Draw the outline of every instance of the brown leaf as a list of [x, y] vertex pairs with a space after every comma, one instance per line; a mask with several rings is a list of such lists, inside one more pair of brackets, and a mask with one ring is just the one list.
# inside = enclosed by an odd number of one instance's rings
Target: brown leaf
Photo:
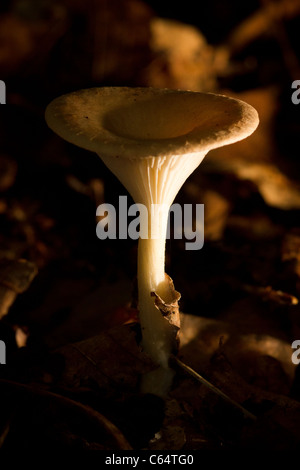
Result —
[[[30, 312], [30, 320], [43, 325], [46, 343], [53, 349], [66, 344], [78, 342], [98, 335], [103, 331], [131, 320], [136, 316], [134, 310], [127, 309], [131, 296], [131, 282], [127, 279], [119, 279], [114, 282], [100, 281], [92, 277], [84, 276], [75, 278], [70, 276], [58, 276], [48, 290], [44, 302]], [[59, 312], [67, 312], [67, 315], [60, 315]]]
[[286, 163], [286, 159], [280, 157], [274, 142], [274, 117], [278, 111], [279, 105], [278, 90], [272, 87], [261, 89], [257, 89], [236, 94], [230, 92], [230, 95], [245, 101], [252, 105], [258, 111], [260, 122], [256, 131], [248, 138], [234, 145], [211, 151], [202, 164], [202, 171], [211, 172], [236, 176], [242, 182], [251, 182], [268, 205], [284, 210], [299, 209], [300, 205], [300, 186], [298, 181], [293, 179], [293, 173]]
[[91, 379], [109, 396], [119, 394], [123, 394], [125, 390], [133, 391], [138, 388], [141, 375], [154, 369], [155, 366], [146, 354], [142, 352], [137, 339], [139, 328], [137, 324], [130, 324], [112, 328], [95, 337], [77, 343], [66, 345], [56, 351], [64, 357], [65, 365], [65, 370], [62, 380], [69, 387], [76, 387], [83, 381]]
[[150, 23], [151, 31], [150, 47], [152, 53], [153, 59], [145, 69], [143, 75], [143, 81], [145, 85], [161, 88], [180, 88], [198, 91], [203, 90], [208, 90], [210, 91], [216, 87], [215, 51], [213, 46], [209, 45], [201, 32], [194, 26], [173, 20], [154, 17]]
[[14, 260], [2, 259], [0, 262], [0, 284], [3, 285], [17, 293], [22, 293], [27, 289], [37, 273], [37, 268], [33, 263], [23, 259]]
[[[227, 321], [223, 321], [183, 314], [180, 335], [181, 348], [180, 357], [184, 362], [200, 373], [210, 368], [212, 359], [220, 350], [220, 338], [222, 343], [222, 350], [235, 372], [247, 383], [256, 385], [263, 390], [284, 393], [289, 393], [295, 373], [295, 366], [291, 360], [291, 345], [281, 332], [283, 338], [276, 337], [276, 330], [271, 331], [265, 324], [266, 333], [263, 333], [263, 326], [258, 316], [253, 316], [249, 323], [238, 321], [238, 314], [241, 318], [241, 312], [240, 308], [235, 315], [229, 315]], [[237, 394], [244, 388], [238, 384], [232, 393]], [[247, 317], [246, 304], [243, 304], [244, 315]], [[257, 329], [253, 331], [253, 321], [256, 321]]]
[[2, 285], [0, 285], [0, 319], [8, 313], [9, 309], [15, 300], [17, 295], [14, 291]]
[[17, 294], [21, 293], [28, 289], [29, 286], [37, 273], [36, 265], [24, 259], [13, 260], [7, 259], [2, 259], [0, 262], [0, 318], [7, 314], [10, 307], [15, 300]]

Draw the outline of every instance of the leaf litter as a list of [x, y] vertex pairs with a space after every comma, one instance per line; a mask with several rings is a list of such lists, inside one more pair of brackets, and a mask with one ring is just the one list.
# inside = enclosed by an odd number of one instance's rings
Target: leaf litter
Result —
[[[299, 28], [299, 2], [267, 2], [247, 16], [240, 15], [236, 25], [214, 44], [197, 28], [158, 18], [148, 4], [132, 0], [115, 9], [115, 2], [41, 2], [23, 2], [8, 2], [1, 12], [1, 68], [12, 107], [1, 107], [0, 250], [0, 337], [7, 345], [7, 364], [0, 369], [0, 447], [7, 450], [50, 449], [148, 449], [152, 450], [233, 449], [296, 449], [299, 445], [300, 374], [298, 366], [291, 361], [292, 342], [300, 337], [299, 163], [296, 149], [300, 123], [289, 95], [292, 77], [297, 79], [299, 47], [292, 31]], [[156, 367], [141, 349], [138, 316], [131, 287], [136, 271], [136, 245], [129, 240], [100, 243], [95, 239], [95, 203], [116, 202], [121, 187], [94, 157], [63, 144], [44, 127], [43, 110], [51, 98], [67, 90], [85, 87], [86, 83], [172, 86], [218, 92], [244, 99], [258, 109], [261, 123], [255, 134], [244, 142], [211, 153], [178, 195], [178, 203], [205, 203], [205, 246], [197, 253], [185, 252], [183, 240], [168, 240], [166, 265], [182, 295], [179, 306], [181, 311], [180, 346], [174, 361], [176, 372], [173, 388], [166, 399], [139, 393], [141, 377]], [[169, 40], [175, 29], [185, 42], [192, 35], [194, 43], [184, 48]], [[169, 308], [156, 296], [157, 305], [168, 315]], [[224, 26], [224, 19], [214, 14], [214, 22]], [[104, 28], [96, 28], [100, 17]], [[262, 55], [267, 47], [271, 54]], [[107, 30], [108, 20], [114, 25]]]

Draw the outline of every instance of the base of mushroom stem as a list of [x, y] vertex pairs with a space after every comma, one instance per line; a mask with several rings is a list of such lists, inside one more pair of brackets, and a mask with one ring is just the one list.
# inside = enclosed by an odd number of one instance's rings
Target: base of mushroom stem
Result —
[[140, 389], [141, 393], [149, 394], [149, 393], [163, 398], [166, 397], [172, 386], [175, 374], [175, 370], [171, 368], [166, 368], [161, 366], [156, 369], [142, 376], [141, 385]]
[[166, 396], [171, 389], [175, 372], [169, 365], [169, 360], [172, 355], [177, 354], [179, 347], [180, 315], [178, 302], [180, 298], [180, 293], [175, 290], [173, 282], [170, 276], [165, 273], [165, 282], [163, 291], [164, 299], [156, 292], [151, 292], [151, 296], [153, 300], [153, 305], [160, 313], [163, 319], [164, 327], [164, 336], [159, 337], [162, 342], [158, 348], [159, 342], [155, 343], [161, 357], [157, 358], [157, 350], [155, 356], [151, 354], [151, 348], [145, 344], [145, 352], [151, 356], [154, 362], [160, 364], [156, 369], [143, 376], [141, 386], [141, 393], [151, 393], [162, 397]]

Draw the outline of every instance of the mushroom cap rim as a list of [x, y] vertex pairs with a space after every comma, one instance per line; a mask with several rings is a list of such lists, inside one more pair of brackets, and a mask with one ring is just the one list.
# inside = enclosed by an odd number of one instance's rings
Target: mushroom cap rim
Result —
[[[252, 106], [238, 99], [219, 94], [182, 90], [165, 89], [146, 87], [96, 87], [80, 90], [63, 95], [53, 100], [46, 108], [45, 116], [48, 126], [61, 137], [71, 143], [88, 150], [93, 151], [102, 156], [126, 158], [144, 158], [183, 154], [206, 153], [210, 150], [242, 140], [253, 133], [259, 122], [258, 113]], [[168, 130], [165, 137], [155, 135], [155, 128], [159, 129], [160, 120]], [[191, 128], [181, 134], [178, 130], [185, 125], [185, 115], [189, 119]], [[139, 136], [139, 132], [145, 127], [143, 118], [150, 131], [148, 135]], [[172, 119], [175, 123], [178, 135], [167, 135], [173, 132]], [[131, 121], [131, 127], [126, 133], [126, 124]], [[135, 138], [135, 129], [139, 129]], [[150, 136], [153, 128], [154, 136]], [[196, 115], [191, 117], [192, 112]], [[149, 111], [147, 117], [147, 106]]]

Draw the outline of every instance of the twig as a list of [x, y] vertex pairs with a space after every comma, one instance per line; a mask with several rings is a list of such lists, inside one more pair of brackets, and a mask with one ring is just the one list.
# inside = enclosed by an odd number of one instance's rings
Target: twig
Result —
[[181, 361], [176, 357], [172, 355], [172, 362], [173, 362], [189, 375], [204, 385], [208, 388], [214, 393], [221, 397], [222, 399], [241, 411], [244, 417], [253, 420], [253, 421], [257, 419], [255, 415], [251, 413], [238, 403], [232, 399], [208, 381], [188, 365]]
[[278, 290], [273, 289], [271, 286], [264, 286], [266, 287], [247, 285], [249, 284], [243, 284], [242, 288], [247, 292], [260, 296], [264, 300], [268, 301], [272, 301], [278, 304], [290, 306], [297, 305], [299, 302], [298, 298], [288, 293]]
[[4, 379], [0, 379], [1, 388], [6, 386], [12, 388], [45, 398], [53, 399], [66, 407], [73, 408], [76, 412], [80, 411], [86, 414], [89, 418], [93, 420], [96, 425], [101, 427], [102, 430], [105, 429], [114, 439], [120, 450], [132, 450], [132, 448], [120, 430], [110, 421], [104, 416], [89, 406], [81, 403], [62, 395], [31, 385], [23, 384]]
[[284, 53], [284, 59], [292, 77], [298, 78], [299, 72], [299, 64], [298, 59], [289, 42], [289, 40], [284, 29], [283, 22], [292, 19], [300, 14], [300, 4], [298, 0], [280, 0], [276, 2], [264, 1], [261, 7], [237, 26], [230, 34], [225, 44], [228, 48], [231, 56], [241, 51], [248, 45], [267, 32], [272, 31]]

